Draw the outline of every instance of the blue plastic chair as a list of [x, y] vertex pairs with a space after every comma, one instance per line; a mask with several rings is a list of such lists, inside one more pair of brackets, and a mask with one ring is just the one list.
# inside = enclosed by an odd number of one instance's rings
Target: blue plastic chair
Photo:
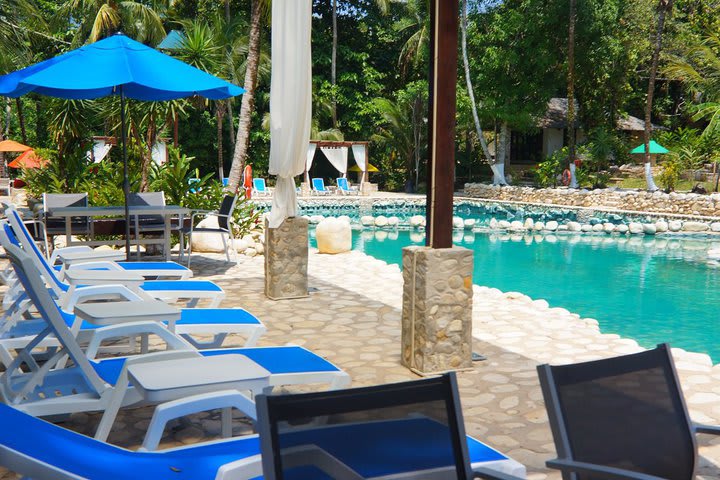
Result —
[[356, 189], [352, 189], [349, 184], [348, 179], [344, 177], [340, 177], [336, 180], [337, 182], [338, 190], [341, 194], [345, 195], [350, 194], [356, 195], [360, 192]]
[[321, 195], [325, 195], [330, 193], [330, 191], [326, 189], [323, 178], [313, 178], [312, 181], [313, 193], [315, 193]]
[[265, 196], [270, 195], [270, 191], [267, 186], [264, 178], [253, 178], [253, 196]]

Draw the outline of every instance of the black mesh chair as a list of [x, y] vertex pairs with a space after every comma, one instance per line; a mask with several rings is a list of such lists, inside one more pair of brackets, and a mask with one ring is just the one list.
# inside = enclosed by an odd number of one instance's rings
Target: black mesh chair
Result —
[[[415, 479], [459, 479], [482, 478], [503, 480], [517, 478], [485, 469], [471, 470], [469, 449], [475, 458], [479, 455], [476, 443], [485, 446], [472, 438], [465, 437], [455, 375], [447, 374], [440, 377], [387, 385], [304, 394], [260, 396], [256, 399], [264, 478], [268, 480], [314, 479], [358, 480], [372, 478]], [[500, 454], [486, 447], [496, 455]]]
[[540, 365], [538, 370], [557, 452], [559, 458], [547, 462], [547, 466], [563, 471], [563, 480], [650, 479], [689, 480], [693, 478], [697, 457], [695, 433], [720, 434], [720, 429], [716, 427], [693, 425], [689, 417], [668, 345], [663, 344], [652, 350], [630, 355], [571, 365], [558, 366]]
[[[234, 221], [233, 215], [237, 200], [237, 195], [225, 195], [222, 200], [219, 210], [215, 211], [196, 210], [192, 215], [190, 225], [181, 229], [182, 235], [187, 235], [188, 239], [187, 243], [188, 247], [188, 267], [190, 266], [192, 250], [192, 239], [193, 233], [215, 233], [221, 236], [228, 263], [231, 262], [229, 250], [233, 250], [233, 254], [237, 259], [237, 253], [234, 246], [234, 235], [233, 233]], [[196, 227], [196, 219], [201, 217], [217, 217], [218, 227]], [[181, 255], [182, 253], [182, 243], [181, 241]]]

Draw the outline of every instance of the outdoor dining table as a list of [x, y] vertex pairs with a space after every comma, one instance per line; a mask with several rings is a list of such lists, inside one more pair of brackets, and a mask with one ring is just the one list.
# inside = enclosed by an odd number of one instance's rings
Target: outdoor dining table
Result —
[[[74, 207], [64, 207], [50, 208], [47, 213], [51, 217], [65, 217], [65, 224], [66, 246], [81, 244], [90, 245], [112, 244], [112, 242], [91, 240], [82, 242], [72, 242], [72, 217], [116, 217], [125, 215], [125, 206], [76, 206]], [[173, 217], [178, 217], [181, 226], [183, 222], [183, 217], [190, 214], [191, 210], [185, 207], [173, 205], [159, 206], [129, 206], [130, 217], [137, 218], [142, 215], [163, 215], [165, 227], [161, 241], [163, 245], [166, 260], [170, 260], [171, 240], [171, 221]], [[141, 243], [151, 243], [147, 241], [140, 242], [139, 233], [136, 229], [138, 250]]]

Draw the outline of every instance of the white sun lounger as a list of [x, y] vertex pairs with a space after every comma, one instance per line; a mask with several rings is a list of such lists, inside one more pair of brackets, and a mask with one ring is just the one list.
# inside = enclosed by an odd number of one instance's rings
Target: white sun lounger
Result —
[[[227, 354], [241, 354], [249, 358], [270, 373], [269, 387], [302, 383], [327, 383], [333, 388], [341, 388], [349, 383], [349, 376], [331, 363], [303, 348], [294, 346], [208, 350], [198, 351], [183, 339], [155, 322], [133, 322], [96, 329], [86, 353], [82, 351], [62, 312], [43, 283], [40, 273], [28, 255], [16, 246], [9, 246], [6, 250], [25, 289], [46, 324], [44, 329], [14, 359], [0, 377], [0, 401], [37, 416], [60, 415], [75, 412], [105, 410], [113, 396], [116, 381], [123, 379], [123, 370], [131, 363], [158, 361], [173, 356], [209, 356]], [[125, 358], [113, 358], [91, 361], [103, 339], [131, 337], [152, 333], [164, 341], [170, 351], [161, 352]], [[30, 354], [38, 345], [53, 335], [61, 348], [40, 366]], [[136, 404], [140, 399], [130, 388], [122, 400], [122, 406]], [[68, 358], [72, 361], [69, 367], [63, 369]]]
[[[37, 247], [16, 210], [9, 208], [5, 210], [10, 224], [3, 227], [5, 236], [0, 235], [0, 240], [4, 246], [8, 243], [19, 245], [30, 254], [38, 268], [43, 274], [48, 284], [57, 296], [61, 299], [74, 290], [74, 286], [64, 282], [62, 277], [46, 259]], [[190, 306], [195, 306], [200, 299], [209, 299], [211, 308], [217, 307], [225, 296], [224, 290], [214, 283], [209, 281], [175, 280], [155, 280], [141, 283], [139, 288], [155, 298], [167, 301], [176, 301], [180, 299], [192, 299]], [[123, 275], [134, 276], [130, 281], [131, 285], [136, 285], [136, 279], [141, 278], [142, 274], [132, 269], [115, 269], [110, 271], [91, 269], [92, 274], [97, 276], [91, 284], [127, 284], [128, 280], [123, 280]], [[107, 275], [107, 282], [102, 282], [102, 271]], [[73, 270], [73, 274], [79, 276], [83, 273]], [[19, 293], [14, 288], [11, 295]], [[8, 303], [4, 301], [6, 308]]]

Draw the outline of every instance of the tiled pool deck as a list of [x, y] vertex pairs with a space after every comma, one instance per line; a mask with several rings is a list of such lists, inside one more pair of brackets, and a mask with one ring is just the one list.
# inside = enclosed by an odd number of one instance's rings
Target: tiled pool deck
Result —
[[[637, 351], [639, 347], [634, 341], [599, 332], [596, 322], [579, 317], [561, 308], [550, 308], [544, 300], [532, 300], [520, 293], [503, 293], [493, 289], [475, 287], [473, 321], [476, 351], [489, 359], [475, 364], [475, 370], [458, 374], [467, 432], [527, 465], [529, 479], [560, 479], [560, 474], [545, 469], [544, 461], [554, 456], [554, 449], [535, 369], [539, 363], [562, 363], [588, 360]], [[261, 340], [260, 345], [301, 344], [326, 357], [349, 373], [355, 387], [418, 378], [399, 364], [402, 277], [399, 268], [357, 252], [333, 256], [311, 253], [309, 270], [312, 292], [310, 298], [275, 302], [263, 295], [263, 257], [240, 257], [240, 264], [231, 266], [220, 255], [195, 256], [193, 262], [194, 278], [215, 280], [227, 291], [224, 306], [244, 307], [258, 317], [268, 326], [268, 332]], [[713, 367], [707, 356], [675, 351], [676, 361], [691, 414], [695, 421], [720, 425], [720, 366]], [[132, 448], [139, 447], [153, 409], [143, 408], [123, 412], [110, 437], [111, 442]], [[218, 434], [220, 427], [219, 417], [202, 413], [165, 435], [163, 446], [197, 442], [206, 434]], [[698, 479], [720, 478], [720, 439], [699, 436], [701, 460]], [[93, 433], [98, 415], [75, 414], [64, 426], [85, 433]], [[0, 479], [18, 478], [0, 469]], [[483, 283], [482, 272], [475, 272], [475, 283]]]

